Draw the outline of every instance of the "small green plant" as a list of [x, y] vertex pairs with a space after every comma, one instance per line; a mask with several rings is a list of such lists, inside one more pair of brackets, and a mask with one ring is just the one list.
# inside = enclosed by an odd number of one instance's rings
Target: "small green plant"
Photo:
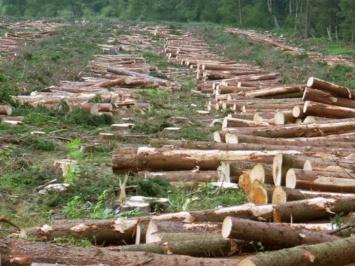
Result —
[[331, 224], [335, 226], [337, 228], [341, 228], [343, 225], [345, 221], [344, 216], [343, 218], [344, 214], [345, 213], [338, 213], [340, 214], [336, 214], [332, 219], [331, 217]]
[[83, 247], [91, 247], [94, 245], [87, 239], [79, 239], [72, 237], [68, 237], [70, 238], [54, 238], [53, 242], [55, 243], [62, 244], [69, 244], [78, 246]]
[[262, 242], [260, 241], [256, 242], [253, 241], [249, 242], [256, 250], [257, 252], [261, 252], [265, 251], [265, 248]]
[[79, 139], [75, 139], [75, 140], [67, 142], [66, 148], [67, 152], [67, 155], [68, 159], [72, 159], [76, 160], [78, 159], [82, 159], [84, 156], [83, 152], [80, 150], [81, 146], [81, 140]]
[[74, 163], [71, 163], [64, 174], [64, 182], [68, 184], [72, 185], [76, 184], [79, 179], [81, 172], [80, 166], [79, 166], [77, 162], [72, 162]]

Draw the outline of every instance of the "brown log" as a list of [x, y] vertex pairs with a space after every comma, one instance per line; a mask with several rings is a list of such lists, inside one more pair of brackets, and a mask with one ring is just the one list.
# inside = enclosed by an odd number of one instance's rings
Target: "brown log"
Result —
[[248, 193], [248, 201], [257, 205], [264, 205], [272, 202], [272, 192], [271, 187], [267, 187], [262, 183], [258, 180], [257, 180], [255, 181], [254, 181], [249, 192]]
[[[310, 171], [309, 175], [307, 171], [297, 170], [292, 168], [287, 171], [286, 178], [286, 187], [292, 188], [296, 188], [315, 191], [337, 192], [340, 193], [355, 193], [355, 180], [346, 175], [343, 175], [343, 178], [335, 178], [331, 176], [336, 176], [339, 172], [328, 173], [324, 173], [328, 175], [325, 177], [321, 171], [318, 175], [316, 171]], [[345, 179], [344, 177], [349, 177]]]
[[146, 243], [162, 242], [181, 241], [189, 241], [202, 238], [205, 238], [207, 242], [211, 239], [216, 239], [221, 240], [220, 234], [222, 223], [198, 223], [188, 224], [176, 221], [161, 221], [151, 220], [148, 225], [146, 236]]
[[308, 115], [319, 116], [319, 117], [340, 118], [354, 118], [355, 116], [355, 109], [351, 108], [337, 106], [326, 104], [308, 101], [306, 101], [304, 105], [304, 107], [303, 112]]
[[[258, 136], [274, 138], [283, 138], [306, 137], [314, 137], [335, 134], [354, 132], [355, 130], [355, 119], [348, 119], [348, 121], [344, 121], [328, 123], [300, 124], [302, 125], [278, 125], [271, 127], [266, 128], [262, 127], [258, 127], [240, 128], [236, 129], [243, 135], [249, 135], [247, 134]], [[221, 132], [232, 132], [237, 130], [230, 128], [226, 128]]]
[[209, 170], [211, 171], [178, 171], [156, 172], [139, 172], [138, 175], [142, 176], [145, 178], [160, 177], [165, 179], [171, 182], [207, 182], [218, 181], [220, 178], [219, 174], [217, 170], [215, 171]]
[[115, 250], [124, 251], [136, 251], [152, 253], [159, 254], [167, 254], [167, 250], [170, 253], [167, 255], [186, 255], [196, 257], [225, 257], [231, 255], [237, 251], [238, 251], [238, 245], [231, 240], [220, 238], [201, 237], [193, 240], [187, 241], [170, 241], [166, 243], [157, 242], [135, 245], [130, 245], [114, 247]]
[[[275, 154], [279, 153], [279, 151], [232, 151], [210, 150], [186, 150], [167, 148], [158, 149], [147, 147], [141, 147], [137, 150], [117, 148], [113, 153], [112, 160], [112, 168], [114, 172], [133, 172], [150, 170], [148, 171], [163, 171], [186, 170], [192, 170], [198, 168], [201, 170], [216, 170], [222, 161], [239, 161], [262, 162], [270, 162]], [[289, 151], [289, 153], [300, 153], [296, 151]]]
[[194, 266], [199, 264], [208, 265], [234, 265], [238, 260], [234, 259], [232, 260], [220, 258], [219, 259], [207, 258], [197, 258], [186, 256], [165, 255], [153, 254], [149, 254], [142, 252], [117, 252], [117, 250], [110, 250], [113, 248], [87, 247], [81, 247], [70, 245], [45, 243], [13, 239], [0, 239], [1, 265], [31, 265], [31, 263], [36, 262], [72, 265], [81, 265], [104, 264], [112, 266], [123, 265], [139, 265], [148, 264], [154, 266], [162, 265], [171, 266], [183, 265], [186, 266]]
[[333, 199], [318, 197], [317, 198], [288, 202], [276, 205], [274, 205], [273, 216], [274, 218], [274, 222], [303, 222], [311, 220], [325, 218], [329, 218], [341, 213], [346, 214], [352, 211], [355, 201], [355, 197], [347, 197], [331, 198]]
[[249, 120], [242, 119], [236, 118], [226, 117], [223, 119], [222, 128], [235, 127], [253, 127], [270, 126], [270, 124], [265, 122], [260, 122]]
[[281, 265], [296, 266], [302, 265], [302, 266], [325, 265], [340, 266], [349, 264], [355, 262], [354, 256], [350, 256], [347, 254], [354, 254], [355, 250], [355, 237], [346, 238], [334, 241], [311, 245], [300, 246], [266, 253], [260, 253], [243, 259], [237, 263], [237, 266], [277, 266]]
[[261, 242], [265, 245], [278, 245], [283, 248], [307, 244], [307, 245], [339, 240], [340, 238], [321, 232], [317, 232], [309, 230], [295, 228], [287, 224], [273, 223], [269, 223], [254, 221], [232, 217], [228, 216], [223, 222], [222, 229], [222, 236], [226, 238], [233, 238], [243, 240]]
[[56, 238], [65, 238], [86, 239], [99, 245], [103, 244], [107, 245], [112, 244], [116, 244], [133, 243], [138, 220], [136, 220], [119, 218], [115, 220], [90, 220], [56, 221], [50, 225], [44, 224], [46, 225], [26, 229], [26, 234], [36, 238], [36, 240], [45, 241], [50, 241]]
[[314, 198], [318, 197], [329, 198], [346, 197], [350, 197], [353, 195], [349, 193], [342, 193], [324, 192], [305, 190], [290, 188], [286, 187], [276, 186], [274, 190], [274, 194], [276, 198], [279, 194], [281, 198], [285, 199], [278, 203], [284, 203], [284, 202], [301, 200]]
[[99, 84], [99, 87], [108, 88], [106, 87], [120, 86], [125, 85], [125, 78], [124, 76], [122, 77], [111, 80], [108, 80], [103, 82]]
[[336, 97], [329, 93], [323, 91], [310, 88], [305, 88], [302, 100], [304, 101], [308, 101], [317, 102], [330, 105], [334, 105], [344, 107], [351, 108], [355, 109], [355, 100], [343, 98]]
[[312, 77], [310, 77], [307, 81], [307, 86], [316, 89], [328, 92], [335, 96], [337, 96], [349, 99], [355, 98], [355, 92], [348, 88], [331, 83]]
[[269, 88], [247, 92], [246, 91], [245, 96], [250, 97], [268, 97], [278, 95], [282, 95], [290, 93], [300, 93], [300, 96], [304, 88], [304, 86], [300, 85], [293, 85], [291, 86], [285, 86], [281, 87]]

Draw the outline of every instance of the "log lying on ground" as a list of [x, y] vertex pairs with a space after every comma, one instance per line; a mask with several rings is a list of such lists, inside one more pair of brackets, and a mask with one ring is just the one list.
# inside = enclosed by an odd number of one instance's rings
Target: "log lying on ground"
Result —
[[296, 266], [303, 265], [301, 266], [328, 265], [338, 266], [350, 264], [355, 262], [355, 256], [349, 256], [349, 254], [354, 254], [355, 250], [355, 237], [346, 238], [334, 241], [311, 245], [300, 246], [282, 250], [264, 253], [257, 253], [256, 255], [245, 258], [236, 264], [239, 266], [277, 266], [281, 265]]
[[275, 138], [283, 138], [306, 137], [315, 137], [334, 134], [340, 134], [344, 133], [355, 132], [355, 119], [348, 119], [347, 121], [343, 121], [327, 123], [319, 123], [295, 125], [276, 125], [272, 127], [266, 127], [268, 128], [261, 127], [241, 128], [235, 129], [231, 128], [227, 128], [222, 131], [222, 133], [230, 132], [231, 133], [238, 131], [242, 135], [251, 135], [264, 137]]
[[61, 221], [56, 221], [50, 225], [46, 225], [26, 229], [26, 234], [36, 238], [36, 240], [49, 241], [58, 238], [67, 238], [86, 239], [92, 242], [100, 245], [104, 243], [105, 245], [114, 244], [133, 243], [136, 228], [138, 221], [137, 219], [127, 219], [119, 218], [115, 220], [73, 220], [69, 221], [65, 220]]
[[0, 105], [0, 115], [11, 115], [12, 113], [12, 107], [9, 105]]
[[170, 182], [208, 182], [217, 181], [221, 178], [219, 176], [218, 171], [209, 170], [211, 171], [177, 171], [155, 172], [139, 172], [138, 175], [142, 176], [145, 178], [160, 177], [165, 179], [169, 181]]
[[148, 225], [146, 236], [146, 243], [160, 242], [181, 241], [192, 241], [190, 240], [205, 238], [208, 243], [209, 239], [220, 239], [221, 223], [198, 223], [188, 224], [176, 221], [161, 221], [151, 220]]
[[137, 251], [160, 254], [175, 255], [186, 255], [196, 257], [225, 257], [231, 255], [237, 251], [239, 251], [238, 245], [232, 240], [220, 238], [201, 237], [201, 238], [196, 239], [188, 241], [170, 241], [166, 243], [157, 242], [135, 245], [130, 245], [114, 247], [113, 249], [116, 249], [120, 251]]
[[286, 174], [286, 187], [291, 188], [297, 188], [309, 190], [329, 192], [348, 193], [355, 193], [355, 182], [354, 177], [352, 174], [344, 172], [337, 172], [315, 171], [305, 171], [300, 169], [290, 168]]
[[341, 97], [349, 99], [354, 99], [355, 97], [355, 91], [351, 90], [348, 88], [331, 83], [312, 77], [310, 77], [307, 81], [307, 86], [312, 88], [317, 89], [331, 93], [332, 95]]
[[323, 91], [310, 88], [305, 88], [302, 100], [305, 101], [310, 101], [317, 102], [325, 104], [338, 106], [350, 108], [355, 108], [355, 100], [344, 98], [342, 98], [336, 97], [329, 93]]
[[328, 198], [317, 197], [317, 198], [296, 201], [279, 204], [274, 206], [273, 214], [274, 222], [303, 222], [316, 219], [327, 218], [332, 217], [337, 214], [341, 213], [346, 214], [352, 211], [355, 203], [355, 197], [350, 197]]
[[81, 247], [70, 245], [62, 245], [13, 239], [0, 239], [1, 265], [30, 265], [34, 262], [51, 263], [55, 264], [78, 265], [106, 264], [111, 266], [122, 265], [143, 265], [148, 264], [154, 266], [159, 266], [163, 265], [170, 266], [183, 266], [208, 265], [212, 266], [219, 265], [225, 265], [230, 266], [234, 265], [239, 261], [236, 259], [231, 259], [197, 258], [179, 255], [163, 255], [140, 252], [119, 252], [110, 250], [110, 248], [88, 247]]
[[250, 97], [268, 97], [278, 95], [282, 95], [290, 93], [300, 93], [300, 95], [302, 95], [301, 93], [303, 90], [304, 86], [300, 85], [294, 85], [292, 86], [285, 86], [281, 87], [269, 88], [247, 92], [246, 91], [245, 96]]
[[303, 113], [307, 114], [307, 115], [323, 117], [336, 118], [354, 118], [355, 116], [355, 109], [351, 108], [337, 106], [326, 104], [316, 102], [306, 101], [303, 108]]
[[310, 244], [323, 243], [323, 242], [339, 240], [340, 238], [321, 232], [317, 232], [293, 227], [288, 224], [270, 223], [260, 222], [237, 218], [228, 216], [225, 219], [222, 226], [222, 236], [226, 238], [231, 238], [243, 240], [261, 242], [267, 246], [278, 246], [282, 248], [288, 247], [292, 247], [305, 244]]
[[[122, 173], [144, 171], [162, 171], [185, 170], [192, 170], [198, 168], [201, 170], [216, 170], [222, 161], [238, 161], [261, 162], [270, 162], [275, 154], [279, 153], [279, 151], [232, 151], [210, 150], [194, 150], [180, 149], [164, 148], [158, 149], [147, 147], [140, 147], [138, 150], [130, 148], [126, 149], [121, 148], [114, 150], [112, 158], [112, 168], [114, 173]], [[287, 151], [292, 154], [298, 154], [301, 152], [295, 151]]]

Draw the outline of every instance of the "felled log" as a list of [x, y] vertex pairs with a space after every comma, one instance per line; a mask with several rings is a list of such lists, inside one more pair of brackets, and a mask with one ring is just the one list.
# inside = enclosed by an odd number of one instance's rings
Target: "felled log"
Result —
[[272, 203], [272, 195], [273, 187], [269, 186], [267, 186], [258, 180], [254, 181], [249, 192], [248, 193], [248, 201], [257, 205], [264, 205], [270, 203]]
[[327, 198], [317, 197], [317, 198], [288, 202], [280, 204], [274, 206], [273, 214], [274, 222], [303, 222], [316, 219], [327, 218], [333, 217], [334, 215], [342, 213], [346, 214], [352, 211], [355, 201], [355, 197], [351, 197]]
[[30, 241], [13, 239], [1, 239], [0, 244], [1, 259], [0, 261], [2, 265], [30, 265], [34, 262], [51, 263], [55, 264], [59, 263], [67, 265], [79, 265], [106, 264], [111, 266], [122, 265], [141, 265], [145, 264], [174, 266], [179, 265], [193, 266], [201, 264], [213, 266], [216, 265], [226, 265], [230, 266], [234, 265], [239, 260], [231, 259], [197, 258], [179, 255], [169, 255], [149, 254], [142, 252], [117, 252], [116, 250], [112, 251], [111, 248], [89, 247], [80, 247], [72, 245], [56, 244]]
[[355, 237], [350, 237], [344, 239], [311, 245], [306, 245], [264, 253], [261, 252], [243, 259], [237, 263], [237, 266], [277, 266], [281, 265], [296, 266], [302, 265], [306, 266], [321, 265], [332, 265], [336, 266], [347, 265], [355, 262], [354, 256], [347, 255], [355, 253]]
[[36, 238], [36, 240], [45, 241], [50, 241], [56, 238], [65, 238], [86, 239], [94, 243], [101, 244], [105, 243], [105, 245], [114, 244], [133, 243], [134, 239], [137, 222], [137, 218], [135, 220], [119, 218], [115, 220], [88, 220], [56, 221], [49, 225], [45, 224], [37, 227], [29, 228], [25, 230], [27, 235]]
[[[344, 133], [355, 132], [355, 119], [348, 119], [348, 121], [344, 121], [328, 123], [321, 123], [294, 125], [278, 125], [268, 128], [260, 127], [238, 128], [238, 132], [239, 132], [243, 135], [250, 135], [266, 137], [273, 138], [283, 138], [306, 137], [314, 137], [327, 135]], [[233, 133], [233, 128], [226, 128], [221, 132], [229, 132]]]
[[351, 108], [337, 106], [326, 104], [316, 102], [306, 101], [303, 108], [303, 113], [307, 114], [308, 115], [312, 115], [321, 117], [338, 118], [354, 118], [355, 116], [355, 109]]
[[219, 174], [217, 170], [215, 171], [211, 170], [209, 171], [176, 171], [154, 172], [138, 172], [138, 175], [142, 176], [145, 178], [160, 177], [165, 179], [169, 181], [170, 182], [207, 182], [218, 181], [220, 178]]
[[174, 221], [161, 221], [151, 220], [148, 225], [146, 236], [146, 243], [162, 242], [179, 241], [189, 241], [197, 239], [204, 238], [207, 242], [211, 239], [220, 239], [221, 223], [198, 223], [188, 224], [180, 222]]
[[345, 173], [339, 172], [333, 172], [311, 171], [304, 171], [292, 168], [290, 168], [286, 174], [286, 187], [292, 188], [296, 188], [315, 191], [335, 192], [342, 193], [355, 193], [355, 181], [352, 176]]
[[[114, 150], [112, 158], [112, 166], [113, 172], [117, 173], [122, 172], [155, 171], [192, 170], [198, 168], [201, 170], [216, 170], [222, 161], [239, 161], [262, 162], [270, 162], [272, 159], [279, 151], [232, 151], [210, 150], [194, 150], [166, 148], [157, 149], [148, 147], [140, 147], [138, 150], [130, 148], [126, 149], [121, 148]], [[293, 151], [289, 151], [287, 152], [297, 154], [301, 152]]]
[[351, 99], [355, 98], [355, 92], [352, 90], [348, 88], [341, 86], [315, 78], [316, 77], [309, 77], [307, 81], [307, 86], [316, 89], [328, 92], [335, 96]]
[[0, 105], [0, 115], [11, 115], [12, 113], [12, 107], [9, 105]]
[[226, 238], [233, 238], [243, 240], [261, 242], [267, 246], [277, 245], [283, 248], [307, 244], [307, 245], [338, 240], [341, 238], [330, 235], [323, 232], [319, 232], [296, 228], [284, 223], [283, 224], [277, 223], [269, 223], [254, 221], [232, 217], [228, 216], [223, 222], [222, 229], [222, 236]]
[[233, 240], [223, 239], [222, 237], [218, 238], [214, 238], [206, 237], [208, 238], [201, 237], [193, 240], [187, 241], [178, 241], [176, 240], [163, 243], [161, 242], [155, 242], [143, 244], [133, 245], [129, 245], [114, 247], [111, 249], [121, 251], [136, 251], [152, 253], [158, 254], [173, 255], [186, 255], [196, 257], [225, 257], [231, 255], [237, 251], [239, 251], [238, 246]]
[[339, 106], [344, 107], [351, 108], [355, 109], [355, 100], [351, 99], [335, 97], [330, 93], [310, 88], [305, 88], [302, 100], [304, 101], [308, 101], [317, 102], [325, 104]]
[[291, 86], [285, 86], [272, 88], [268, 88], [264, 89], [256, 90], [248, 92], [245, 92], [245, 96], [250, 97], [268, 97], [278, 95], [283, 95], [291, 93], [298, 93], [302, 96], [301, 92], [302, 93], [304, 86], [300, 85], [293, 85]]

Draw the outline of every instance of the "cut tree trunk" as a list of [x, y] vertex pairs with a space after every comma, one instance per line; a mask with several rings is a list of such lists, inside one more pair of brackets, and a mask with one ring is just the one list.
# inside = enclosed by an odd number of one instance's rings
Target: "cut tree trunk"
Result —
[[225, 217], [222, 227], [222, 236], [226, 238], [232, 238], [249, 241], [262, 242], [262, 244], [268, 246], [277, 245], [281, 247], [281, 248], [290, 247], [307, 244], [307, 245], [339, 240], [340, 238], [325, 233], [302, 229], [298, 229], [287, 224], [274, 223], [270, 223], [254, 221], [232, 217]]
[[[239, 161], [262, 162], [268, 162], [280, 151], [231, 151], [209, 150], [187, 150], [167, 148], [158, 149], [147, 147], [141, 147], [135, 152], [131, 149], [117, 149], [113, 152], [112, 161], [112, 168], [114, 173], [146, 171], [163, 171], [186, 170], [192, 170], [197, 168], [201, 170], [216, 170], [222, 161]], [[289, 151], [287, 152], [297, 154], [301, 152], [293, 151]]]
[[30, 265], [35, 262], [71, 265], [79, 265], [106, 264], [111, 266], [124, 265], [141, 265], [148, 264], [154, 266], [159, 266], [163, 265], [170, 266], [193, 266], [202, 264], [207, 266], [224, 265], [232, 266], [239, 261], [235, 259], [229, 259], [197, 258], [185, 256], [150, 254], [142, 252], [120, 252], [109, 250], [112, 248], [86, 247], [80, 247], [71, 245], [57, 244], [30, 241], [13, 239], [0, 239], [1, 265]]
[[351, 197], [327, 198], [317, 197], [317, 198], [288, 202], [280, 204], [274, 206], [273, 214], [274, 222], [304, 222], [306, 221], [324, 218], [329, 218], [341, 213], [346, 214], [353, 211], [353, 207], [355, 202], [355, 197]]
[[257, 254], [243, 259], [237, 263], [237, 266], [266, 266], [264, 265], [273, 266], [285, 265], [292, 266], [308, 266], [319, 265], [340, 266], [355, 263], [355, 256], [349, 256], [349, 254], [354, 254], [355, 250], [355, 237], [346, 238], [334, 241], [311, 245], [300, 246], [282, 250], [264, 253], [257, 253]]
[[340, 118], [338, 119], [347, 118], [354, 118], [355, 116], [355, 109], [351, 108], [337, 106], [326, 104], [316, 102], [306, 101], [304, 105], [304, 107], [303, 112], [308, 115], [315, 116], [333, 118]]
[[355, 92], [352, 90], [348, 88], [331, 83], [312, 77], [310, 77], [307, 81], [307, 86], [316, 89], [328, 92], [335, 96], [351, 99], [355, 98]]
[[223, 239], [222, 237], [218, 238], [214, 238], [206, 237], [208, 238], [201, 237], [193, 240], [187, 241], [171, 241], [167, 243], [156, 242], [144, 244], [113, 247], [113, 249], [116, 249], [120, 251], [136, 251], [152, 253], [158, 254], [175, 255], [186, 255], [196, 257], [225, 257], [231, 255], [236, 251], [238, 251], [238, 246], [233, 240]]
[[250, 97], [268, 97], [278, 95], [282, 95], [292, 93], [299, 93], [301, 94], [304, 88], [304, 86], [300, 85], [294, 85], [292, 86], [285, 86], [281, 87], [269, 88], [247, 92], [246, 91], [245, 96]]
[[355, 109], [355, 100], [343, 98], [336, 97], [329, 93], [323, 91], [310, 88], [305, 88], [302, 100], [304, 101], [308, 101], [317, 102], [325, 104], [338, 106], [350, 108]]
[[211, 171], [179, 171], [157, 172], [140, 172], [137, 174], [146, 178], [160, 177], [169, 181], [170, 182], [207, 182], [218, 181], [220, 178], [218, 172], [219, 171], [215, 171], [209, 170]]

